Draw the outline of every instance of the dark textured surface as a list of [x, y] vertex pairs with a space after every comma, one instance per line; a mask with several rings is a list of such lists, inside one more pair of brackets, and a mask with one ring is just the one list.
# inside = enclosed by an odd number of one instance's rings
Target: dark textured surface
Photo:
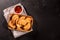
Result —
[[[38, 26], [37, 26], [38, 32], [37, 32], [37, 35], [36, 32], [32, 32], [32, 33], [30, 33], [30, 36], [27, 36], [27, 35], [21, 38], [17, 38], [21, 40], [25, 40], [26, 39], [26, 40], [33, 40], [35, 38], [33, 34], [35, 34], [36, 35], [36, 40], [60, 40], [59, 36], [60, 37], [60, 4], [59, 4], [60, 3], [60, 0], [0, 0], [0, 36], [2, 40], [3, 38], [8, 37], [10, 33], [9, 33], [9, 31], [7, 31], [7, 29], [4, 28], [6, 27], [6, 22], [4, 21], [4, 18], [3, 18], [3, 11], [2, 10], [13, 5], [17, 4], [17, 3], [21, 3], [25, 8], [26, 10], [30, 15], [32, 15], [37, 22]], [[2, 21], [4, 24], [2, 24]], [[2, 35], [4, 35], [2, 36]], [[4, 21], [4, 22], [3, 21]], [[2, 29], [3, 29], [3, 30]], [[31, 37], [30, 37], [31, 36]], [[7, 39], [8, 40], [8, 39]]]

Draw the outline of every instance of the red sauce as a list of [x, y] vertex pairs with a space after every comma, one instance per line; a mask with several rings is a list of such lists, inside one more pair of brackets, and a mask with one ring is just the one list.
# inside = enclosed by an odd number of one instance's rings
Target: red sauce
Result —
[[18, 13], [19, 13], [23, 10], [22, 9], [20, 6], [16, 6], [15, 8], [15, 12]]

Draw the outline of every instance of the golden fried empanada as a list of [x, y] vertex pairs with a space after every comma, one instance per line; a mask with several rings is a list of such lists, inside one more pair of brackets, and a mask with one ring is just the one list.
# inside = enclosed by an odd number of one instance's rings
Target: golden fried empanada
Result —
[[30, 16], [21, 15], [15, 14], [11, 14], [13, 15], [9, 18], [11, 18], [8, 23], [9, 27], [7, 28], [16, 30], [21, 31], [30, 31], [32, 27], [33, 23], [33, 18]]

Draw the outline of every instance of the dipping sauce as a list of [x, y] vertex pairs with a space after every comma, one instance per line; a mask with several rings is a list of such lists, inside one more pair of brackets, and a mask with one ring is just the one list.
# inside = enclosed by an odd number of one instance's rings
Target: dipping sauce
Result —
[[21, 6], [16, 6], [14, 10], [15, 10], [16, 13], [20, 13], [22, 10]]

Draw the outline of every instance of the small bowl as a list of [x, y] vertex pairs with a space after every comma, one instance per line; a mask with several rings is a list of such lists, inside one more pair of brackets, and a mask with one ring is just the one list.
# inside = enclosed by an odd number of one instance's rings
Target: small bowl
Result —
[[[16, 5], [13, 10], [14, 10], [15, 15], [16, 14], [20, 14], [23, 13], [23, 6], [21, 5]], [[20, 11], [20, 12], [19, 13], [19, 11]]]

